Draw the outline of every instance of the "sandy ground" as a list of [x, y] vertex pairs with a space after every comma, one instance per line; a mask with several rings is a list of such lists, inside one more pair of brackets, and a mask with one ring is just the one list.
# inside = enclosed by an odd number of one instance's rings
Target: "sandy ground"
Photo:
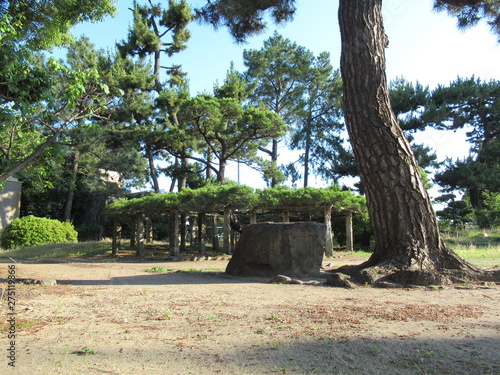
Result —
[[[452, 285], [444, 288], [400, 289], [377, 289], [369, 287], [346, 289], [323, 286], [269, 284], [268, 278], [232, 277], [223, 274], [227, 261], [175, 262], [96, 262], [74, 259], [70, 261], [22, 262], [15, 264], [16, 279], [57, 279], [57, 285], [15, 284], [15, 368], [9, 366], [9, 322], [8, 285], [4, 283], [0, 314], [0, 374], [135, 374], [385, 374], [500, 374], [500, 285]], [[0, 262], [0, 277], [6, 279], [11, 261], [3, 258]], [[170, 271], [158, 273], [145, 272], [151, 267], [164, 267]], [[340, 265], [357, 259], [337, 259]]]

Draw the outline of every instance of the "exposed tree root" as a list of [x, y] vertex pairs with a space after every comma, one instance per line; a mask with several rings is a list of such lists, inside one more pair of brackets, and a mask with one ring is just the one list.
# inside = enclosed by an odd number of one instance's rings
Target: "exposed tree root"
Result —
[[[370, 265], [369, 261], [362, 264], [353, 266], [343, 266], [335, 269], [331, 269], [324, 271], [333, 275], [342, 274], [350, 276], [350, 281], [363, 285], [371, 285], [375, 287], [405, 287], [414, 285], [419, 286], [444, 285], [459, 283], [500, 282], [500, 270], [492, 270], [494, 271], [467, 268], [461, 269], [446, 269], [438, 270], [416, 269], [398, 269], [393, 267], [381, 265]], [[334, 276], [334, 278], [339, 278], [339, 276]]]
[[[500, 270], [483, 270], [473, 265], [460, 257], [446, 245], [442, 244], [436, 251], [418, 252], [419, 251], [395, 253], [402, 256], [389, 256], [385, 252], [386, 258], [375, 253], [364, 263], [357, 265], [344, 266], [334, 269], [325, 270], [325, 272], [335, 274], [342, 274], [350, 276], [349, 281], [364, 285], [371, 285], [375, 287], [403, 287], [412, 285], [420, 286], [443, 285], [461, 283], [496, 282], [500, 282]], [[331, 279], [345, 279], [339, 275]]]

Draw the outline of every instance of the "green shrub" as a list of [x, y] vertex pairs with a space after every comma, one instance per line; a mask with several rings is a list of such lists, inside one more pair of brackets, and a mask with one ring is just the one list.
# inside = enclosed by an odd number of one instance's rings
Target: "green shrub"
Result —
[[25, 217], [19, 218], [12, 221], [5, 229], [2, 233], [0, 239], [0, 243], [3, 248], [8, 249], [20, 247], [46, 244], [53, 243], [60, 243], [77, 242], [77, 233], [72, 224], [51, 219], [35, 217], [30, 215]]

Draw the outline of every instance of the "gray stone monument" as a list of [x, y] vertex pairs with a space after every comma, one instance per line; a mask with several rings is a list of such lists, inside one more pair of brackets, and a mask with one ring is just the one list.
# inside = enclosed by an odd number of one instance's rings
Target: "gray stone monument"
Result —
[[233, 255], [226, 269], [226, 273], [233, 275], [262, 276], [271, 276], [279, 274], [294, 277], [315, 277], [319, 275], [325, 248], [325, 236], [326, 226], [320, 223], [312, 222], [298, 222], [296, 223], [262, 223], [250, 225], [244, 228]]

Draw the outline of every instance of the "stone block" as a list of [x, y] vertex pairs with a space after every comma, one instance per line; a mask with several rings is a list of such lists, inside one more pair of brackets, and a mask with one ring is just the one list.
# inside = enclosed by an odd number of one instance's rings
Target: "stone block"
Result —
[[325, 249], [325, 236], [326, 226], [320, 223], [312, 222], [299, 222], [295, 223], [261, 223], [250, 225], [244, 228], [231, 259], [226, 269], [226, 273], [233, 275], [264, 276], [285, 275], [291, 277], [315, 277], [319, 275]]

